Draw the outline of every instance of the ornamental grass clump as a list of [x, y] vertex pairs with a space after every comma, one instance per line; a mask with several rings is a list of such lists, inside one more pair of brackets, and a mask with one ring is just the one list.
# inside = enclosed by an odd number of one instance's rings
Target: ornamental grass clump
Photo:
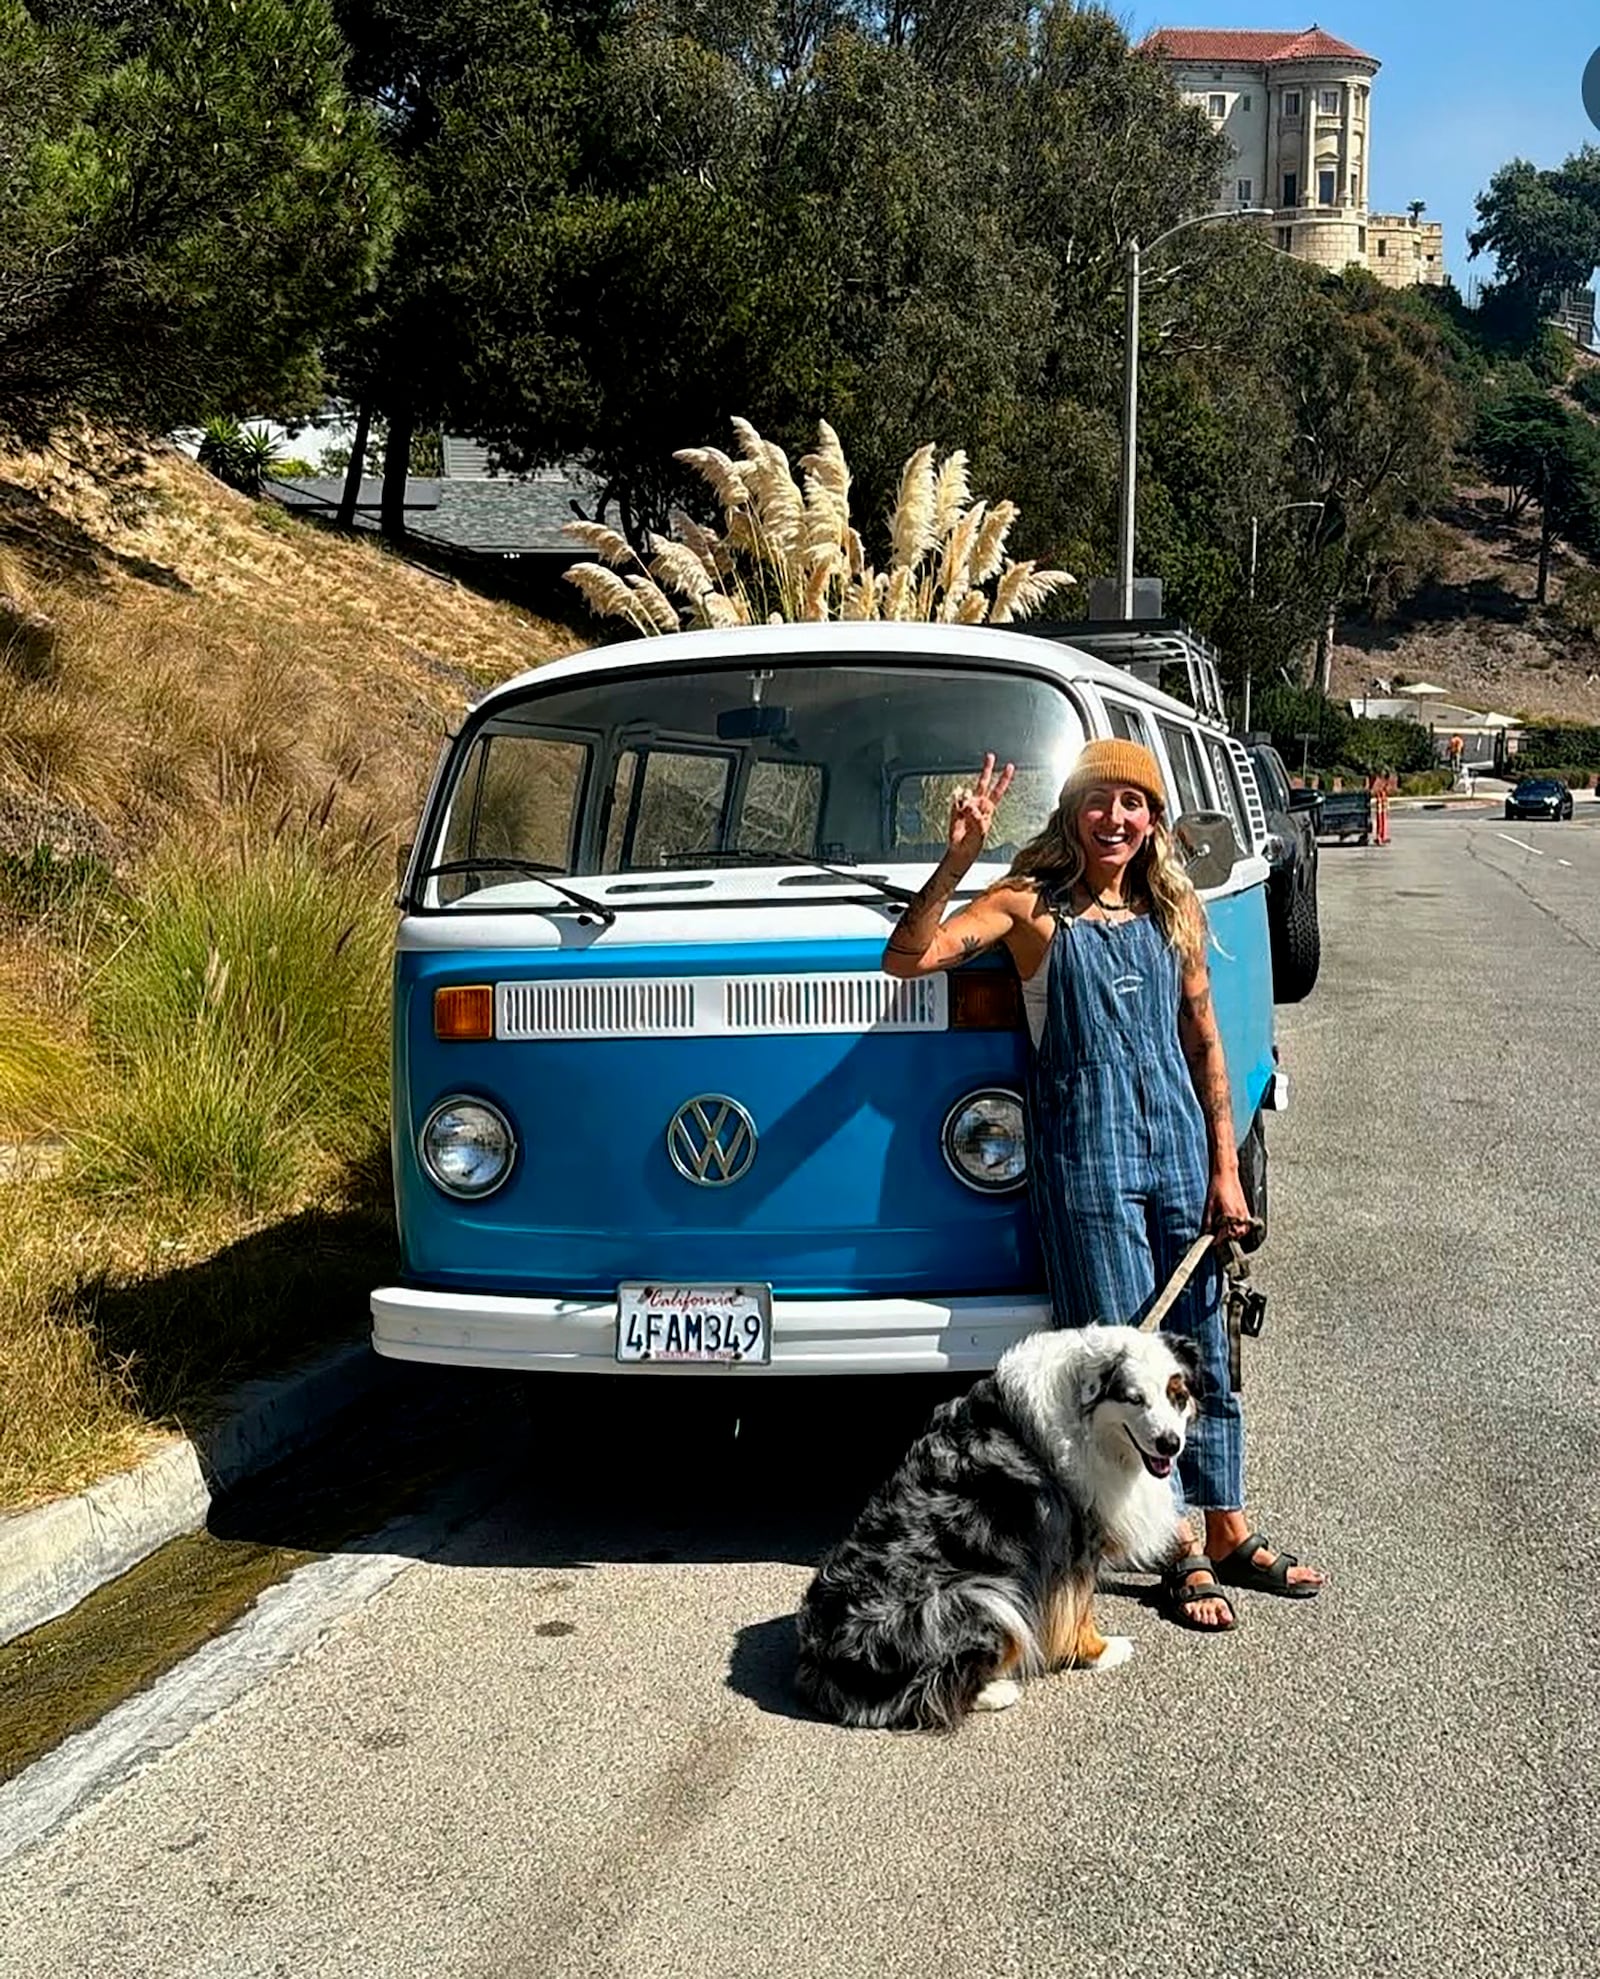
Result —
[[819, 424], [817, 449], [800, 460], [798, 480], [784, 452], [737, 418], [738, 459], [712, 447], [682, 449], [675, 456], [705, 479], [722, 509], [722, 533], [680, 516], [672, 539], [651, 533], [642, 557], [620, 533], [594, 520], [567, 523], [565, 532], [599, 557], [565, 573], [597, 616], [621, 618], [647, 636], [691, 628], [834, 620], [1006, 624], [1035, 612], [1053, 592], [1076, 581], [1066, 573], [1008, 559], [1005, 544], [1019, 512], [1013, 502], [973, 500], [964, 451], [953, 451], [940, 462], [931, 443], [918, 448], [905, 465], [888, 523], [889, 559], [882, 569], [872, 566], [850, 515], [850, 471], [837, 435], [825, 421]]

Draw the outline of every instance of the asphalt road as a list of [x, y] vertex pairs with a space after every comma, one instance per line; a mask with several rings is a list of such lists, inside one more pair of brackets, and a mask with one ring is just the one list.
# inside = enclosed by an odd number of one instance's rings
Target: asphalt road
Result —
[[[1324, 853], [1325, 978], [1309, 1003], [1282, 1016], [1294, 1108], [1273, 1126], [1272, 1316], [1247, 1368], [1257, 1522], [1334, 1574], [1318, 1603], [1248, 1602], [1232, 1639], [1185, 1636], [1125, 1592], [1105, 1599], [1103, 1620], [1139, 1643], [1126, 1670], [1035, 1684], [1017, 1708], [946, 1741], [845, 1732], [791, 1715], [785, 1687], [789, 1619], [813, 1558], [896, 1451], [924, 1400], [814, 1386], [757, 1397], [737, 1428], [718, 1402], [663, 1420], [658, 1392], [617, 1402], [561, 1388], [489, 1398], [446, 1489], [378, 1542], [335, 1554], [265, 1596], [249, 1621], [0, 1794], [14, 1840], [85, 1804], [0, 1871], [0, 1970], [55, 1975], [470, 1975], [470, 1979], [855, 1979], [855, 1975], [1547, 1975], [1593, 1973], [1600, 1934], [1600, 1770], [1596, 1235], [1600, 1227], [1600, 827], [1506, 826], [1485, 815], [1397, 815], [1393, 846]], [[290, 1498], [254, 1507], [252, 1538], [296, 1543]]]

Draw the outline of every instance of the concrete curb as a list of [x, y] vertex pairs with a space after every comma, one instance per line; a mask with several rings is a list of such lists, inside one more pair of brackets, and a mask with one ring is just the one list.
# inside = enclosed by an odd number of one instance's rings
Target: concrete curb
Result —
[[267, 1468], [319, 1433], [334, 1417], [369, 1392], [381, 1366], [365, 1341], [340, 1346], [290, 1374], [244, 1383], [212, 1425], [163, 1448], [131, 1470], [103, 1480], [76, 1495], [31, 1510], [0, 1516], [0, 1646], [67, 1612], [92, 1591], [131, 1568], [168, 1541], [205, 1523], [213, 1498], [256, 1471]]

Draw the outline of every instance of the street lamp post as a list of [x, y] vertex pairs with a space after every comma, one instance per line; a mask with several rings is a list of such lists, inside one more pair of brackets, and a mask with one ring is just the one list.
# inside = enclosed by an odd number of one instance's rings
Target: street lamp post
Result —
[[[1122, 619], [1131, 620], [1134, 615], [1134, 555], [1138, 389], [1138, 354], [1142, 260], [1145, 251], [1136, 237], [1125, 248], [1125, 356], [1118, 531], [1119, 608]], [[1273, 209], [1261, 207], [1238, 207], [1190, 217], [1161, 232], [1148, 245], [1151, 251], [1184, 229], [1214, 222], [1271, 217]]]
[[[1250, 550], [1247, 598], [1252, 607], [1255, 600], [1260, 516], [1252, 515], [1250, 519]], [[1327, 505], [1325, 500], [1287, 501], [1266, 513], [1269, 520], [1279, 514], [1298, 509], [1324, 510]], [[1244, 680], [1242, 728], [1247, 732], [1250, 728], [1252, 675], [1247, 661]]]

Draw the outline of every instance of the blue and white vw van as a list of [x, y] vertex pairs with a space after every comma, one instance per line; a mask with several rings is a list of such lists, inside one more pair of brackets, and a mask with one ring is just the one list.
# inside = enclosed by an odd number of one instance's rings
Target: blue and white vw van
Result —
[[823, 624], [683, 634], [610, 646], [520, 675], [477, 702], [441, 759], [402, 890], [393, 997], [393, 1150], [403, 1273], [371, 1296], [375, 1349], [411, 1361], [525, 1370], [706, 1371], [740, 1377], [990, 1369], [1006, 1346], [1050, 1320], [1025, 1190], [1025, 1032], [1016, 977], [1004, 953], [913, 983], [891, 980], [877, 965], [894, 921], [943, 851], [951, 792], [991, 749], [1018, 769], [989, 845], [958, 899], [996, 879], [1049, 813], [1067, 767], [1087, 737], [1116, 734], [1147, 743], [1164, 765], [1174, 814], [1224, 814], [1239, 853], [1205, 897], [1215, 941], [1213, 979], [1241, 1144], [1256, 1151], [1275, 1080], [1264, 819], [1246, 756], [1218, 720], [1075, 645], [1009, 631], [948, 626]]

